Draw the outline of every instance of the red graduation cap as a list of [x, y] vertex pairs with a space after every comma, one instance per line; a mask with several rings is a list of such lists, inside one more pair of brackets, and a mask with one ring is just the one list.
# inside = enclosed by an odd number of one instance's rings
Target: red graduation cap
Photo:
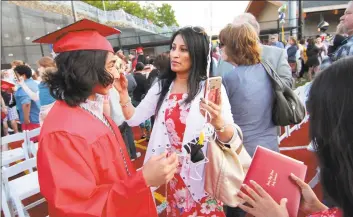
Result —
[[1, 89], [5, 91], [11, 88], [15, 87], [15, 84], [8, 80], [2, 79], [1, 82]]
[[33, 41], [33, 43], [42, 43], [53, 44], [53, 52], [58, 53], [69, 51], [84, 50], [104, 50], [114, 52], [112, 47], [109, 41], [105, 37], [116, 34], [120, 34], [120, 30], [86, 19], [81, 20], [76, 22], [59, 30], [53, 32], [39, 38]]

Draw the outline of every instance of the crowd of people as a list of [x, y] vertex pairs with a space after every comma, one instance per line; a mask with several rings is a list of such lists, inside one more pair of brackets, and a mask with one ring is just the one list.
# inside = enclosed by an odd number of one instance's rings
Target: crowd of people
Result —
[[[278, 35], [271, 35], [269, 45], [261, 44], [259, 38], [260, 26], [253, 15], [247, 13], [236, 16], [219, 34], [219, 44], [210, 50], [210, 38], [202, 27], [184, 27], [174, 33], [170, 42], [170, 51], [151, 58], [140, 48], [126, 57], [121, 49], [114, 51], [106, 36], [121, 33], [117, 29], [87, 20], [80, 21], [37, 39], [36, 43], [52, 43], [56, 58], [44, 57], [38, 60], [36, 70], [20, 60], [12, 62], [12, 68], [2, 72], [2, 112], [3, 136], [8, 134], [9, 122], [14, 133], [41, 127], [37, 160], [38, 175], [41, 193], [48, 202], [49, 216], [107, 216], [158, 216], [151, 190], [166, 184], [167, 216], [222, 216], [233, 217], [244, 216], [248, 213], [256, 217], [288, 216], [285, 198], [278, 204], [258, 183], [252, 182], [252, 186], [243, 186], [248, 195], [239, 190], [238, 197], [241, 202], [238, 207], [228, 207], [216, 196], [205, 191], [205, 164], [194, 163], [185, 146], [195, 139], [195, 135], [203, 135], [203, 128], [206, 122], [214, 129], [215, 141], [232, 150], [237, 150], [242, 144], [249, 155], [253, 156], [258, 145], [279, 152], [277, 140], [277, 128], [272, 119], [272, 109], [275, 97], [271, 80], [263, 64], [265, 60], [278, 74], [283, 84], [293, 88], [293, 74], [302, 78], [306, 65], [312, 83], [307, 105], [310, 116], [310, 135], [320, 164], [322, 185], [325, 193], [333, 202], [333, 207], [321, 202], [309, 186], [293, 174], [289, 177], [298, 185], [302, 195], [300, 209], [308, 216], [337, 216], [347, 217], [352, 216], [353, 194], [352, 186], [353, 174], [352, 122], [350, 118], [353, 107], [352, 88], [353, 46], [353, 2], [350, 1], [338, 27], [339, 31], [333, 40], [333, 44], [327, 47], [320, 37], [297, 41], [296, 37], [290, 37], [287, 44], [278, 41]], [[138, 172], [131, 162], [142, 155], [136, 149], [132, 127], [140, 127], [142, 139], [148, 141], [143, 167]], [[222, 76], [220, 100], [213, 102], [205, 100], [204, 95], [207, 77]], [[205, 139], [202, 143], [202, 152], [206, 155], [209, 143]], [[199, 179], [194, 178], [193, 171], [203, 175]], [[238, 127], [242, 130], [243, 140], [239, 141], [240, 133]], [[21, 125], [17, 128], [17, 119]]]
[[277, 33], [269, 36], [269, 45], [277, 47], [283, 49], [287, 50], [288, 60], [291, 67], [292, 71], [293, 78], [302, 78], [307, 71], [308, 75], [308, 79], [310, 82], [318, 71], [319, 73], [321, 64], [325, 58], [329, 58], [333, 56], [336, 52], [338, 48], [344, 45], [348, 42], [349, 36], [346, 31], [345, 27], [341, 23], [337, 27], [336, 33], [333, 38], [325, 33], [323, 33], [314, 37], [308, 37], [305, 39], [297, 40], [296, 37], [290, 36], [287, 40], [279, 41], [279, 37]]

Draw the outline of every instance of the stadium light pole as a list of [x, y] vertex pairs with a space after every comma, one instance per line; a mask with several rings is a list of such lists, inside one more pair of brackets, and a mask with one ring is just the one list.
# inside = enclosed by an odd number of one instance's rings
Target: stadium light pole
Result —
[[77, 16], [74, 6], [74, 2], [75, 1], [71, 0], [71, 4], [72, 10], [74, 21], [75, 23], [77, 20]]

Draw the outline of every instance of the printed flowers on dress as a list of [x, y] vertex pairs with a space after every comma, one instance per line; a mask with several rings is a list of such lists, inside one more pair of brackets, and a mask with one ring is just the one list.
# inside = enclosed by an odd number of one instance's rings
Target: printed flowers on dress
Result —
[[217, 204], [209, 203], [205, 202], [207, 203], [203, 203], [201, 206], [201, 213], [206, 214], [210, 214], [210, 213], [215, 211], [217, 207]]
[[173, 195], [175, 199], [177, 207], [180, 209], [187, 210], [189, 210], [196, 206], [196, 205], [193, 199], [190, 194], [189, 190], [186, 188], [182, 188], [180, 189], [175, 191], [174, 195]]
[[168, 99], [167, 103], [168, 111], [169, 114], [173, 112], [173, 110], [176, 106], [178, 102], [177, 100], [177, 96], [176, 95], [172, 96], [172, 97]]

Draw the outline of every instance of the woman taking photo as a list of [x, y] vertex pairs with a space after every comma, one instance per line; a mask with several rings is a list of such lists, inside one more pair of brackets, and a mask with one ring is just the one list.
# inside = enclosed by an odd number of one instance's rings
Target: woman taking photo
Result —
[[[170, 48], [170, 64], [166, 72], [162, 72], [157, 83], [151, 87], [146, 96], [135, 109], [128, 96], [126, 79], [122, 77], [119, 82], [114, 85], [120, 93], [123, 111], [129, 125], [136, 126], [153, 115], [156, 117], [146, 155], [145, 162], [155, 154], [165, 151], [178, 154], [180, 163], [178, 172], [167, 185], [167, 216], [174, 216], [224, 216], [222, 203], [209, 196], [204, 189], [204, 177], [199, 179], [198, 174], [204, 174], [205, 163], [192, 163], [184, 145], [190, 142], [199, 135], [206, 121], [200, 110], [208, 111], [212, 118], [210, 122], [216, 130], [217, 138], [220, 142], [228, 143], [238, 136], [235, 130], [229, 103], [224, 87], [221, 92], [221, 106], [210, 102], [208, 106], [203, 98], [205, 81], [207, 74], [207, 58], [209, 54], [209, 38], [202, 28], [196, 27], [186, 27], [179, 30], [172, 36]], [[202, 149], [204, 154], [207, 150], [207, 144]]]

